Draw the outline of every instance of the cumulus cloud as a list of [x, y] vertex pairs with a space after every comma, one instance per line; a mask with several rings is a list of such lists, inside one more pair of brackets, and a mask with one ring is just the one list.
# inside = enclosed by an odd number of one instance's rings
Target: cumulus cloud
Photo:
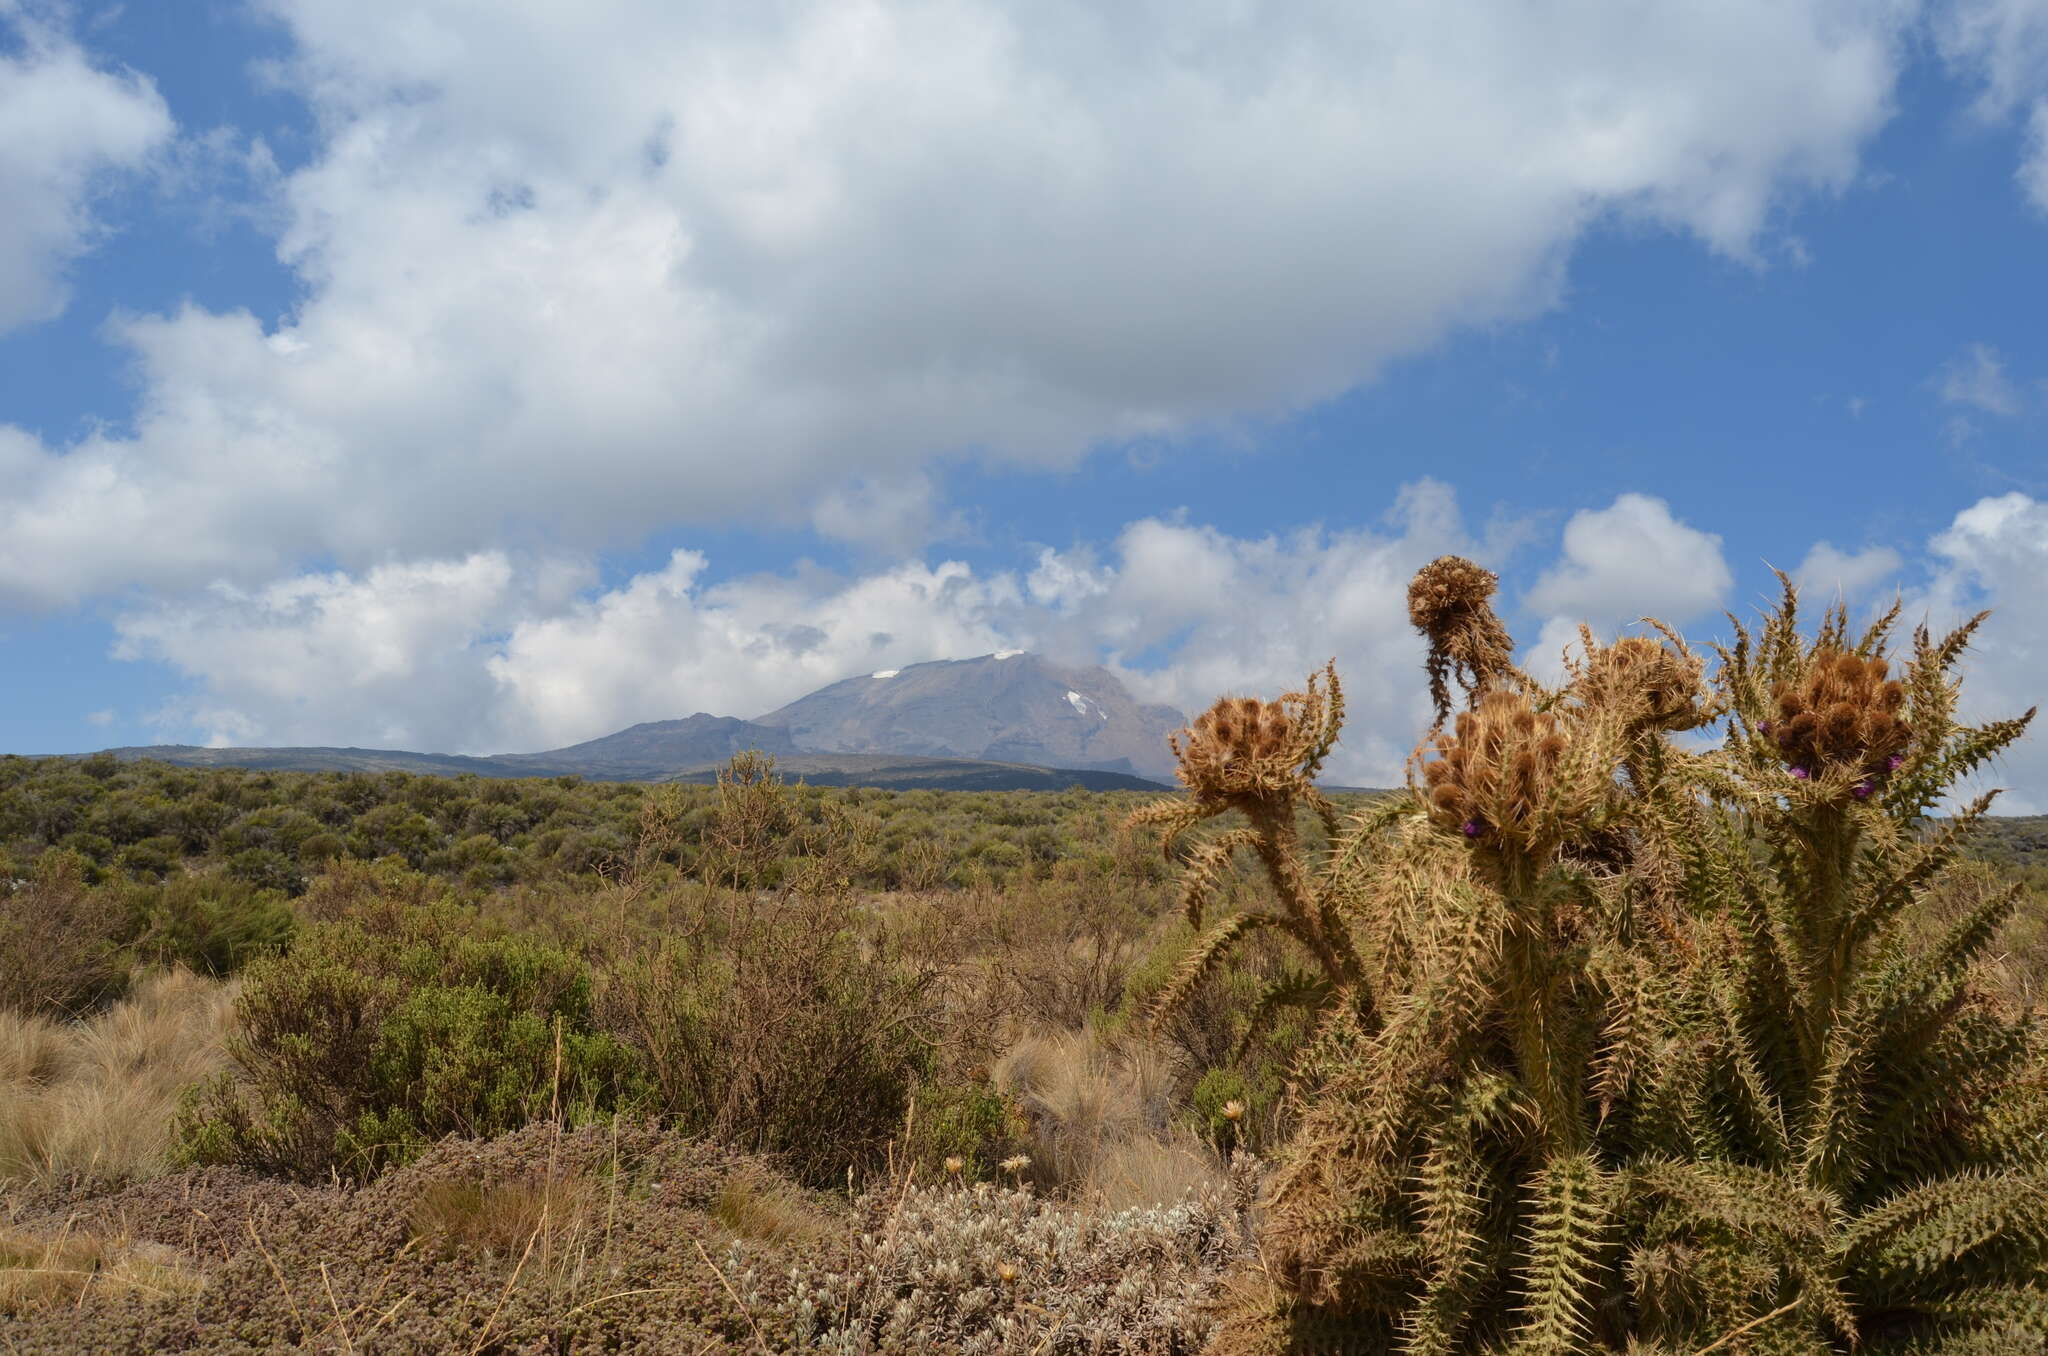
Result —
[[100, 228], [91, 211], [95, 192], [108, 176], [136, 169], [171, 138], [173, 123], [153, 84], [144, 76], [100, 69], [62, 29], [52, 8], [13, 0], [0, 0], [0, 42], [17, 46], [11, 54], [0, 47], [0, 233], [0, 333], [54, 317], [65, 307], [65, 267], [91, 247]]
[[1991, 414], [2008, 417], [2018, 414], [2022, 408], [2022, 397], [2006, 373], [2003, 360], [1994, 346], [1978, 343], [1970, 346], [1966, 353], [1943, 365], [1937, 374], [1939, 396], [1945, 403], [1961, 405]]
[[[1936, 627], [1951, 626], [1984, 607], [1994, 614], [1979, 632], [1965, 661], [1964, 717], [1977, 720], [2009, 717], [2042, 703], [2048, 694], [2048, 588], [2048, 504], [2023, 493], [2015, 492], [1981, 500], [1961, 512], [1929, 545], [1937, 567], [1925, 593], [1909, 601], [1909, 613], [1921, 613]], [[2048, 813], [2048, 749], [2039, 731], [2024, 739], [1984, 781], [2019, 789], [1999, 805], [2003, 813]]]
[[1815, 544], [1798, 567], [1790, 573], [1801, 590], [1816, 593], [1826, 598], [1854, 602], [1860, 600], [1879, 584], [1895, 578], [1903, 565], [1901, 554], [1888, 546], [1874, 546], [1855, 552], [1845, 552], [1825, 540]]
[[380, 565], [355, 576], [339, 571], [296, 575], [250, 591], [219, 584], [198, 597], [127, 612], [116, 621], [116, 658], [159, 660], [203, 680], [197, 695], [173, 703], [157, 717], [166, 727], [198, 728], [206, 742], [339, 743], [381, 747], [469, 748], [494, 733], [491, 709], [495, 694], [488, 668], [494, 639], [533, 611], [561, 606], [591, 575], [571, 562], [543, 561], [523, 570], [502, 552], [483, 552], [461, 558]]
[[1418, 641], [1407, 625], [1404, 588], [1415, 567], [1448, 549], [1497, 558], [1510, 527], [1470, 538], [1449, 489], [1427, 481], [1404, 489], [1380, 529], [1241, 538], [1169, 517], [1134, 521], [1105, 546], [1042, 551], [1030, 569], [977, 572], [962, 562], [902, 562], [850, 577], [816, 569], [709, 582], [703, 554], [678, 550], [664, 566], [599, 590], [577, 562], [496, 552], [295, 576], [251, 591], [221, 585], [178, 603], [137, 607], [118, 620], [123, 656], [164, 660], [195, 680], [193, 694], [163, 713], [168, 732], [212, 742], [394, 745], [475, 752], [532, 750], [586, 739], [634, 722], [707, 711], [752, 717], [840, 677], [927, 660], [1029, 647], [1075, 663], [1105, 661], [1143, 697], [1197, 710], [1224, 692], [1282, 692], [1335, 656], [1353, 712], [1336, 775], [1381, 783], [1393, 778], [1426, 717]]
[[1648, 616], [1679, 625], [1722, 605], [1734, 579], [1721, 550], [1722, 539], [1677, 520], [1666, 501], [1637, 493], [1623, 493], [1607, 509], [1578, 511], [1565, 525], [1560, 559], [1542, 574], [1523, 600], [1527, 609], [1546, 617], [1537, 641], [1527, 648], [1528, 662], [1539, 676], [1554, 680], [1563, 673], [1563, 655], [1577, 643], [1581, 622], [1604, 636]]
[[814, 514], [826, 533], [862, 531], [864, 494], [915, 533], [914, 477], [937, 458], [972, 455], [1057, 466], [1117, 439], [1164, 436], [1312, 405], [1462, 327], [1511, 321], [1555, 302], [1571, 246], [1593, 223], [1625, 216], [1749, 259], [1788, 197], [1841, 188], [1888, 111], [1909, 5], [1812, 0], [1663, 3], [1624, 25], [1596, 6], [1539, 12], [1502, 0], [1448, 14], [1435, 6], [966, 0], [950, 5], [834, 0], [733, 7], [591, 0], [480, 7], [467, 0], [264, 0], [293, 43], [280, 76], [309, 100], [322, 136], [310, 161], [277, 183], [282, 252], [305, 296], [286, 317], [188, 309], [120, 324], [145, 391], [135, 426], [36, 451], [0, 515], [0, 599], [50, 606], [142, 585], [176, 591], [226, 576], [251, 589], [318, 558], [357, 573], [387, 559], [461, 558], [511, 541], [596, 551], [676, 523]]
[[1938, 11], [1935, 27], [1939, 48], [1951, 67], [1979, 85], [1976, 113], [1988, 122], [2018, 121], [2023, 127], [2023, 152], [2014, 176], [2022, 191], [2038, 210], [2048, 213], [2048, 9], [2036, 0], [1957, 0]]

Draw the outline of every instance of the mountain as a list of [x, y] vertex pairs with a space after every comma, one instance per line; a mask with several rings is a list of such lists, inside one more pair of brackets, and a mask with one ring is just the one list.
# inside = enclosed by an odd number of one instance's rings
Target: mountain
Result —
[[139, 746], [108, 750], [121, 760], [154, 759], [191, 766], [310, 771], [400, 771], [441, 776], [542, 777], [574, 774], [595, 780], [710, 781], [735, 753], [754, 748], [775, 756], [782, 776], [818, 784], [961, 789], [1157, 789], [1173, 780], [1166, 735], [1186, 722], [1174, 708], [1138, 704], [1107, 669], [1062, 667], [1032, 653], [1004, 651], [974, 659], [923, 663], [833, 683], [754, 721], [699, 713], [683, 719], [642, 723], [594, 740], [538, 753], [472, 756], [354, 748], [203, 748], [186, 745]]
[[1187, 721], [1172, 707], [1138, 704], [1114, 675], [1099, 667], [1065, 667], [1026, 651], [1002, 651], [975, 659], [927, 662], [836, 682], [754, 720], [757, 725], [784, 729], [798, 747], [814, 752], [922, 755], [1107, 770], [1170, 781], [1173, 763], [1166, 735]]
[[487, 777], [546, 776], [552, 773], [515, 771], [494, 758], [343, 747], [257, 747], [225, 748], [167, 744], [110, 748], [103, 751], [122, 761], [150, 760], [201, 768], [234, 767], [268, 771], [402, 772], [450, 777], [470, 773]]
[[683, 769], [725, 764], [734, 754], [753, 748], [779, 757], [800, 752], [785, 730], [735, 718], [714, 716], [700, 712], [685, 719], [642, 723], [603, 737], [563, 748], [527, 755], [495, 755], [490, 761], [508, 766], [537, 768], [531, 775], [558, 775], [565, 770], [608, 779], [651, 779]]
[[[787, 781], [801, 780], [813, 786], [858, 786], [898, 790], [921, 789], [966, 791], [1061, 790], [1077, 787], [1093, 791], [1160, 791], [1161, 783], [1126, 773], [1106, 770], [1061, 768], [981, 760], [922, 758], [884, 755], [801, 753], [777, 758], [776, 771]], [[690, 770], [654, 780], [714, 783], [718, 767]]]

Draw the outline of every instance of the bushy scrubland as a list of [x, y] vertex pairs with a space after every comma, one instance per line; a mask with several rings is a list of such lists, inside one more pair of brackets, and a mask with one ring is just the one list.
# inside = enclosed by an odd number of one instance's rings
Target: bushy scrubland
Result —
[[[1439, 707], [1405, 795], [1330, 800], [1314, 780], [1343, 720], [1335, 669], [1279, 701], [1225, 700], [1181, 738], [1182, 796], [824, 791], [782, 785], [767, 760], [743, 755], [715, 788], [178, 769], [108, 760], [0, 760], [0, 1344], [23, 1351], [1591, 1352], [2037, 1352], [2048, 1348], [2048, 1067], [2038, 1029], [2048, 927], [2033, 829], [2007, 820], [1972, 857], [1982, 804], [1939, 818], [1949, 786], [2022, 729], [1956, 723], [1952, 671], [1969, 633], [1891, 643], [1834, 615], [1803, 636], [1792, 599], [1707, 664], [1675, 636], [1587, 645], [1565, 685], [1545, 688], [1514, 667], [1483, 570], [1450, 559], [1419, 575], [1411, 600]], [[1711, 751], [1672, 735], [1710, 724], [1728, 735]]]

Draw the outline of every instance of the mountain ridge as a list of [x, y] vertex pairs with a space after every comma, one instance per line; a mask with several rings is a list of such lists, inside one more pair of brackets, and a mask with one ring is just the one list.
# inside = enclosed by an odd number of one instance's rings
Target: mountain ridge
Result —
[[879, 753], [995, 760], [1125, 772], [1155, 780], [1170, 780], [1173, 764], [1165, 736], [1187, 722], [1175, 707], [1139, 703], [1107, 668], [1064, 666], [1029, 651], [1008, 650], [966, 659], [931, 661], [845, 678], [755, 718], [755, 724], [786, 730], [797, 746], [816, 752]]
[[966, 660], [936, 660], [837, 681], [753, 720], [700, 712], [678, 719], [641, 722], [588, 741], [534, 753], [467, 755], [337, 746], [210, 748], [191, 745], [126, 746], [103, 751], [125, 760], [151, 758], [191, 766], [294, 771], [404, 771], [429, 775], [502, 777], [580, 775], [595, 780], [706, 781], [738, 752], [752, 748], [776, 756], [781, 773], [822, 785], [943, 786], [970, 789], [1054, 789], [1073, 784], [1095, 789], [1165, 789], [1172, 781], [1166, 732], [1186, 722], [1174, 708], [1137, 703], [1107, 669], [1062, 667], [1024, 651], [1002, 651]]

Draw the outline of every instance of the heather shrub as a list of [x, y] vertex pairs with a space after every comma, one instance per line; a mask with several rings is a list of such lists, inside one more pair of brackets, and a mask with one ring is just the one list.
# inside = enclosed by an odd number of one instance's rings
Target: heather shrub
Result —
[[345, 920], [312, 924], [289, 953], [264, 958], [248, 968], [236, 1007], [239, 1028], [228, 1044], [233, 1067], [202, 1087], [180, 1120], [182, 1150], [193, 1162], [234, 1164], [306, 1178], [330, 1173], [365, 1179], [449, 1133], [488, 1137], [545, 1116], [582, 1120], [631, 1104], [642, 1088], [638, 1058], [591, 1022], [591, 975], [575, 958], [524, 936], [487, 932], [458, 906], [372, 900]]
[[[1859, 633], [1839, 608], [1804, 635], [1792, 587], [1756, 632], [1737, 624], [1713, 676], [1675, 634], [1582, 644], [1561, 687], [1545, 687], [1514, 666], [1485, 570], [1449, 557], [1416, 576], [1410, 614], [1426, 638], [1438, 720], [1416, 754], [1408, 793], [1342, 823], [1311, 783], [1342, 715], [1335, 675], [1274, 703], [1231, 698], [1201, 718], [1179, 750], [1186, 795], [1140, 816], [1175, 839], [1234, 810], [1243, 823], [1194, 842], [1185, 900], [1201, 936], [1160, 1001], [1169, 1013], [1258, 932], [1285, 939], [1300, 968], [1265, 987], [1258, 1011], [1300, 1008], [1317, 1021], [1296, 1073], [1301, 1122], [1265, 1194], [1260, 1267], [1234, 1283], [1217, 1344], [1225, 1352], [2019, 1353], [2048, 1349], [2048, 1067], [2037, 1017], [2002, 997], [1988, 962], [2022, 889], [1957, 890], [1948, 878], [1990, 795], [1931, 821], [1955, 783], [2021, 735], [2031, 715], [1972, 727], [1957, 720], [1955, 665], [1982, 618], [1889, 653], [1897, 609]], [[1240, 852], [1258, 861], [1271, 892], [1215, 920], [1201, 914]], [[1719, 723], [1719, 747], [1677, 743], [1673, 733]], [[1302, 822], [1329, 826], [1331, 850], [1304, 851]]]
[[896, 1150], [929, 1181], [953, 1178], [969, 1182], [992, 1180], [998, 1176], [999, 1165], [1024, 1150], [1027, 1125], [1011, 1100], [995, 1089], [981, 1083], [933, 1080], [918, 1089]]
[[667, 934], [615, 962], [603, 999], [605, 1027], [644, 1053], [649, 1082], [662, 1110], [678, 1125], [749, 1151], [772, 1155], [802, 1181], [819, 1185], [843, 1183], [848, 1168], [875, 1165], [904, 1119], [911, 1094], [931, 1069], [936, 1026], [933, 971], [892, 953], [885, 940], [864, 933], [858, 909], [844, 896], [691, 891], [680, 894]]
[[33, 876], [18, 884], [0, 879], [0, 1010], [57, 1017], [82, 1012], [115, 998], [126, 986], [129, 964], [120, 942], [124, 930], [122, 912], [113, 894], [88, 884], [89, 863], [62, 850], [44, 853], [35, 863]]
[[235, 973], [256, 957], [288, 947], [296, 931], [296, 919], [282, 892], [233, 875], [187, 875], [174, 876], [160, 883], [131, 884], [119, 889], [128, 917], [125, 927], [133, 954], [144, 964], [181, 966], [203, 974], [225, 977]]

